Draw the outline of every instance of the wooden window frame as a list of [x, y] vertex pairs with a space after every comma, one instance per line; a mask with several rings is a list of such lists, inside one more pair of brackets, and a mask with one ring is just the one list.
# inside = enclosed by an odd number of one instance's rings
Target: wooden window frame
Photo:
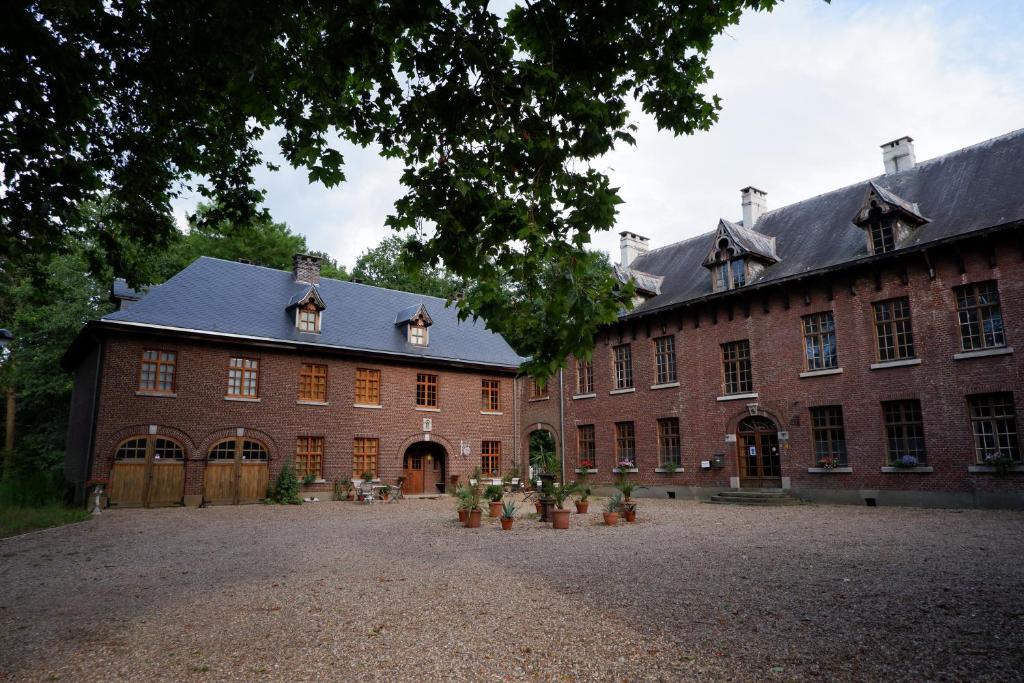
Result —
[[[228, 385], [226, 396], [230, 398], [258, 398], [260, 391], [260, 359], [256, 357], [233, 356], [229, 358], [228, 373]], [[254, 375], [254, 393], [232, 393], [232, 372], [240, 372], [238, 384], [240, 389], [245, 388], [248, 384], [246, 380], [248, 375]], [[247, 362], [254, 363], [256, 367], [250, 368], [245, 366]], [[233, 365], [235, 361], [240, 361], [241, 365], [237, 366]]]
[[[362, 479], [362, 474], [367, 471], [371, 471], [374, 479], [379, 478], [379, 438], [371, 437], [354, 437], [353, 442], [353, 454], [352, 459], [354, 479]], [[368, 463], [373, 463], [371, 467]]]
[[916, 358], [913, 334], [912, 313], [908, 297], [898, 297], [872, 303], [873, 319], [875, 331], [876, 358], [881, 362], [905, 360]]
[[528, 387], [528, 399], [531, 400], [549, 398], [550, 383], [544, 383], [543, 389], [534, 377], [527, 377]]
[[302, 482], [309, 474], [313, 474], [317, 481], [324, 482], [324, 436], [297, 436], [296, 441], [296, 448], [294, 465], [297, 478]]
[[492, 379], [481, 379], [481, 410], [487, 412], [501, 412], [501, 381]]
[[[306, 333], [319, 334], [321, 330], [321, 312], [314, 304], [307, 304], [296, 309], [296, 327], [298, 331]], [[312, 315], [312, 321], [308, 320], [306, 316], [311, 313]]]
[[992, 392], [967, 396], [975, 454], [975, 462], [980, 465], [987, 465], [986, 455], [991, 454], [1009, 458], [1019, 466], [1022, 462], [1021, 452], [1016, 422], [1016, 410], [1013, 392]]
[[[927, 454], [922, 407], [918, 399], [882, 401], [883, 421], [885, 429], [887, 462], [892, 464], [907, 454], [917, 458], [917, 464], [923, 466], [927, 464]], [[902, 448], [895, 447], [897, 443], [902, 444]], [[919, 442], [911, 447], [910, 442]]]
[[481, 471], [483, 476], [498, 477], [501, 471], [501, 440], [485, 440], [481, 442]]
[[[804, 316], [801, 320], [804, 343], [804, 370], [809, 371], [832, 369], [839, 367], [834, 317], [833, 311], [825, 311]], [[827, 353], [827, 349], [831, 349], [831, 353]]]
[[[141, 354], [138, 378], [138, 390], [151, 393], [172, 394], [176, 392], [177, 366], [177, 351], [166, 349], [144, 349]], [[161, 375], [164, 368], [170, 368], [170, 389], [161, 389]], [[152, 386], [145, 386], [144, 379], [147, 365], [153, 366], [152, 375]], [[168, 361], [162, 358], [165, 353], [173, 357]], [[151, 359], [146, 358], [146, 354], [155, 354], [155, 358]]]
[[596, 433], [594, 424], [577, 425], [577, 463], [579, 468], [596, 469]]
[[382, 405], [381, 392], [381, 370], [374, 368], [356, 368], [355, 376], [354, 397], [354, 403], [361, 405], [367, 405], [378, 406]]
[[613, 374], [615, 381], [615, 390], [634, 388], [631, 345], [628, 343], [616, 345], [612, 348], [613, 358]]
[[438, 375], [427, 373], [417, 373], [416, 384], [416, 406], [435, 408], [438, 406], [438, 388], [439, 380]]
[[410, 322], [408, 325], [408, 340], [410, 344], [417, 346], [429, 346], [429, 329], [426, 325]]
[[753, 392], [751, 351], [749, 340], [739, 340], [721, 344], [723, 368], [723, 386], [725, 395], [749, 393]]
[[656, 384], [668, 384], [678, 381], [675, 347], [675, 335], [665, 335], [654, 339], [654, 343], [656, 378]]
[[809, 407], [812, 448], [814, 453], [814, 466], [821, 467], [823, 462], [832, 461], [834, 466], [847, 466], [848, 458], [845, 436], [845, 427], [842, 406], [838, 405], [825, 405]]
[[659, 452], [659, 467], [663, 468], [669, 463], [681, 468], [681, 433], [679, 417], [667, 417], [657, 419]]
[[328, 365], [324, 364], [310, 363], [300, 363], [299, 375], [298, 400], [312, 402], [327, 403], [327, 398]]
[[896, 250], [896, 233], [894, 219], [876, 216], [871, 219], [868, 228], [868, 241], [872, 254], [882, 254], [891, 252]]
[[576, 365], [577, 379], [577, 395], [584, 395], [594, 393], [593, 359], [577, 359]]
[[[992, 280], [956, 286], [954, 292], [957, 308], [957, 319], [961, 342], [961, 347], [964, 352], [1006, 347], [1007, 343], [997, 282]], [[987, 297], [987, 302], [981, 303], [983, 297]], [[987, 329], [992, 324], [992, 330]]]
[[[115, 448], [114, 459], [114, 463], [135, 463], [144, 462], [147, 457], [149, 446], [149, 436], [134, 436], [124, 440]], [[122, 452], [126, 455], [130, 454], [135, 457], [118, 457]]]
[[615, 422], [616, 462], [616, 468], [620, 462], [627, 461], [633, 463], [633, 467], [636, 467], [636, 436], [635, 423], [632, 421]]

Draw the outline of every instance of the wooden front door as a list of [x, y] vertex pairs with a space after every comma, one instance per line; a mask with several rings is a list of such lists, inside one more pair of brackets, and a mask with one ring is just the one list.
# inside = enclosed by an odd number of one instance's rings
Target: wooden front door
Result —
[[260, 442], [248, 439], [228, 439], [215, 444], [210, 450], [204, 474], [204, 501], [214, 504], [239, 504], [259, 502], [266, 497], [269, 483], [269, 454]]
[[411, 453], [407, 452], [404, 457], [403, 472], [404, 479], [403, 488], [403, 493], [412, 494], [422, 494], [424, 491], [424, 457], [422, 453]]
[[160, 437], [150, 436], [130, 439], [120, 444], [115, 454], [108, 494], [111, 505], [123, 507], [154, 507], [176, 505], [183, 502], [185, 474], [184, 450], [177, 442]]
[[771, 420], [761, 417], [749, 417], [740, 422], [738, 432], [739, 464], [740, 484], [742, 488], [781, 488], [781, 463], [777, 427]]

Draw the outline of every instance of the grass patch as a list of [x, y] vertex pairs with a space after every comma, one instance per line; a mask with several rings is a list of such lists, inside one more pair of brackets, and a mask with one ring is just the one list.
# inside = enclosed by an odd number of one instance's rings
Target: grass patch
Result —
[[33, 530], [58, 526], [70, 523], [82, 521], [89, 518], [90, 514], [84, 509], [69, 508], [56, 504], [37, 507], [29, 507], [7, 506], [0, 507], [0, 538], [14, 535]]

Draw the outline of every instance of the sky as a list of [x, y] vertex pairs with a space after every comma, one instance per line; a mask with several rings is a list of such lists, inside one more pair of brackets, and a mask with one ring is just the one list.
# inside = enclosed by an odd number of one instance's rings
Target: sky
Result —
[[[613, 231], [596, 235], [592, 245], [619, 259], [618, 232], [626, 229], [648, 237], [653, 248], [713, 230], [719, 218], [741, 218], [740, 188], [752, 185], [766, 191], [770, 210], [882, 174], [881, 144], [907, 134], [913, 138], [918, 162], [1024, 127], [1024, 2], [1013, 0], [854, 1], [787, 0], [770, 13], [748, 13], [716, 43], [709, 60], [716, 75], [706, 90], [723, 98], [719, 122], [709, 131], [679, 138], [658, 130], [651, 120], [639, 115], [636, 147], [622, 146], [593, 165], [608, 174], [624, 199]], [[268, 160], [282, 164], [282, 171], [257, 171], [257, 182], [267, 191], [266, 204], [274, 218], [306, 236], [311, 249], [325, 251], [349, 268], [359, 255], [391, 233], [383, 222], [401, 193], [401, 162], [380, 159], [374, 150], [343, 145], [348, 181], [333, 189], [308, 184], [305, 172], [288, 168], [275, 151], [277, 141], [267, 138], [262, 146]], [[174, 205], [181, 222], [197, 200], [185, 196]]]

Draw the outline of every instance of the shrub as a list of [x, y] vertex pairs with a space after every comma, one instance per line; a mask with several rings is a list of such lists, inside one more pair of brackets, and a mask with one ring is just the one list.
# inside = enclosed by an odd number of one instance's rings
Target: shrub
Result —
[[301, 504], [302, 500], [299, 494], [300, 489], [300, 485], [294, 469], [291, 463], [285, 463], [280, 473], [271, 495], [272, 501], [279, 504]]

